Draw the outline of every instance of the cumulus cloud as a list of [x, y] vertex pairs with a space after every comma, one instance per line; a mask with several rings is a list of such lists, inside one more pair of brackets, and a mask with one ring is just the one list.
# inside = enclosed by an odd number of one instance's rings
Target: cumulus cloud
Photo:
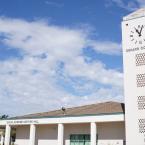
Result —
[[[68, 106], [84, 104], [91, 102], [101, 101], [113, 99], [121, 101], [123, 99], [119, 96], [122, 96], [122, 73], [113, 69], [107, 69], [105, 65], [99, 61], [89, 63], [85, 61], [85, 56], [83, 55], [83, 48], [91, 47], [98, 53], [113, 55], [119, 55], [121, 51], [120, 44], [113, 42], [98, 42], [89, 38], [89, 31], [55, 26], [41, 21], [27, 21], [18, 19], [0, 18], [0, 43], [6, 46], [10, 49], [15, 49], [20, 51], [22, 56], [21, 59], [17, 57], [3, 61], [0, 61], [0, 98], [1, 100], [0, 105], [1, 113], [17, 114], [21, 114], [33, 112], [43, 111], [47, 109], [53, 109], [63, 105]], [[77, 90], [82, 90], [86, 92], [89, 90], [93, 91], [87, 95], [87, 93], [82, 95], [76, 94]], [[70, 79], [74, 90], [72, 92], [65, 83]], [[86, 85], [82, 83], [78, 86], [78, 82], [74, 82], [74, 79], [83, 79], [85, 83], [90, 85]]]
[[122, 50], [121, 44], [109, 41], [92, 41], [91, 40], [90, 45], [96, 52], [110, 55], [120, 55], [121, 54], [121, 50]]
[[84, 59], [85, 58], [80, 57], [76, 57], [78, 58], [75, 58], [75, 60], [71, 61], [70, 62], [66, 64], [65, 68], [67, 73], [71, 75], [72, 76], [77, 76], [81, 77], [88, 78], [88, 79], [93, 81], [93, 80], [97, 81], [97, 82], [105, 85], [118, 86], [122, 86], [122, 73], [119, 73], [118, 71], [110, 69], [110, 70], [105, 68], [104, 64], [103, 64], [99, 62], [92, 63], [90, 64], [91, 63], [86, 63]]

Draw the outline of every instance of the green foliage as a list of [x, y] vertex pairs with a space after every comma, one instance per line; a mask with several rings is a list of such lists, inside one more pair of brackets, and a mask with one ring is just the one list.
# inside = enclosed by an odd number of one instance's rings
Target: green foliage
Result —
[[0, 116], [0, 120], [6, 119], [10, 116], [3, 114], [5, 115], [2, 115]]

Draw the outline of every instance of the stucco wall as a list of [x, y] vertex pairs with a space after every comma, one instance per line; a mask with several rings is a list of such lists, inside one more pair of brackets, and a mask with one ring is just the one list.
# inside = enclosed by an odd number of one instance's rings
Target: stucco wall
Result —
[[[98, 123], [97, 125], [98, 129], [97, 127], [98, 135], [98, 145], [122, 145], [124, 140], [125, 140], [125, 126], [123, 122], [117, 122], [119, 123], [113, 122], [115, 123]], [[65, 145], [71, 145], [69, 144], [70, 142], [69, 137], [70, 139], [70, 134], [89, 134], [90, 132], [90, 124], [76, 124], [71, 125], [65, 125]]]
[[[117, 123], [113, 122], [115, 123], [100, 123], [96, 126], [98, 126], [98, 139], [99, 137], [98, 145], [121, 145], [123, 144], [123, 140], [125, 140], [125, 127], [123, 122]], [[36, 145], [57, 145], [57, 125], [38, 125], [36, 129]], [[64, 136], [64, 145], [70, 145], [70, 139], [69, 141], [70, 135], [71, 134], [89, 134], [90, 132], [90, 124], [65, 124], [64, 129], [65, 129]], [[16, 145], [28, 145], [29, 137], [29, 127], [27, 126], [21, 126], [17, 127]]]
[[125, 124], [123, 123], [100, 123], [102, 124], [98, 124], [98, 136], [99, 140], [98, 141], [98, 145], [123, 145], [123, 141], [125, 140]]
[[36, 145], [57, 145], [57, 125], [39, 125], [38, 127], [37, 125], [36, 134]]
[[29, 143], [29, 136], [30, 132], [29, 134], [30, 130], [30, 126], [19, 126], [18, 128], [17, 126], [16, 133], [16, 140], [15, 145], [28, 145]]

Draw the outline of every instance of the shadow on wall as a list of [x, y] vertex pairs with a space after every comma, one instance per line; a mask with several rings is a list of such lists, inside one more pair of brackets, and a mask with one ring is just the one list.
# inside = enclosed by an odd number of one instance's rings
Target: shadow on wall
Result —
[[16, 127], [16, 139], [25, 139], [29, 140], [30, 130], [30, 126], [26, 125], [24, 126], [18, 127], [20, 126]]
[[121, 139], [125, 140], [125, 123], [123, 122], [113, 122], [109, 123], [99, 123], [98, 126], [98, 139], [101, 140], [123, 140]]
[[57, 125], [39, 125], [38, 127], [37, 125], [36, 132], [36, 140], [35, 145], [42, 144], [49, 144], [54, 145], [52, 144], [57, 144], [57, 132], [58, 134], [57, 129]]

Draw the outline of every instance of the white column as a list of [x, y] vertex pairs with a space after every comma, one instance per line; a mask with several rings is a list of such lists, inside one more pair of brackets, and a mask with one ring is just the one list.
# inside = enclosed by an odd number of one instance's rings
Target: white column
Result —
[[32, 124], [30, 126], [30, 132], [29, 145], [35, 145], [35, 141], [36, 129], [36, 125]]
[[63, 145], [64, 137], [64, 125], [62, 124], [58, 124], [58, 145]]
[[9, 145], [10, 143], [10, 138], [11, 130], [11, 126], [10, 125], [6, 125], [5, 134], [5, 145]]
[[3, 145], [4, 141], [4, 137], [2, 133], [1, 136], [0, 144]]
[[91, 134], [91, 145], [96, 145], [97, 139], [97, 126], [95, 122], [92, 122], [90, 125], [91, 130], [90, 128]]

